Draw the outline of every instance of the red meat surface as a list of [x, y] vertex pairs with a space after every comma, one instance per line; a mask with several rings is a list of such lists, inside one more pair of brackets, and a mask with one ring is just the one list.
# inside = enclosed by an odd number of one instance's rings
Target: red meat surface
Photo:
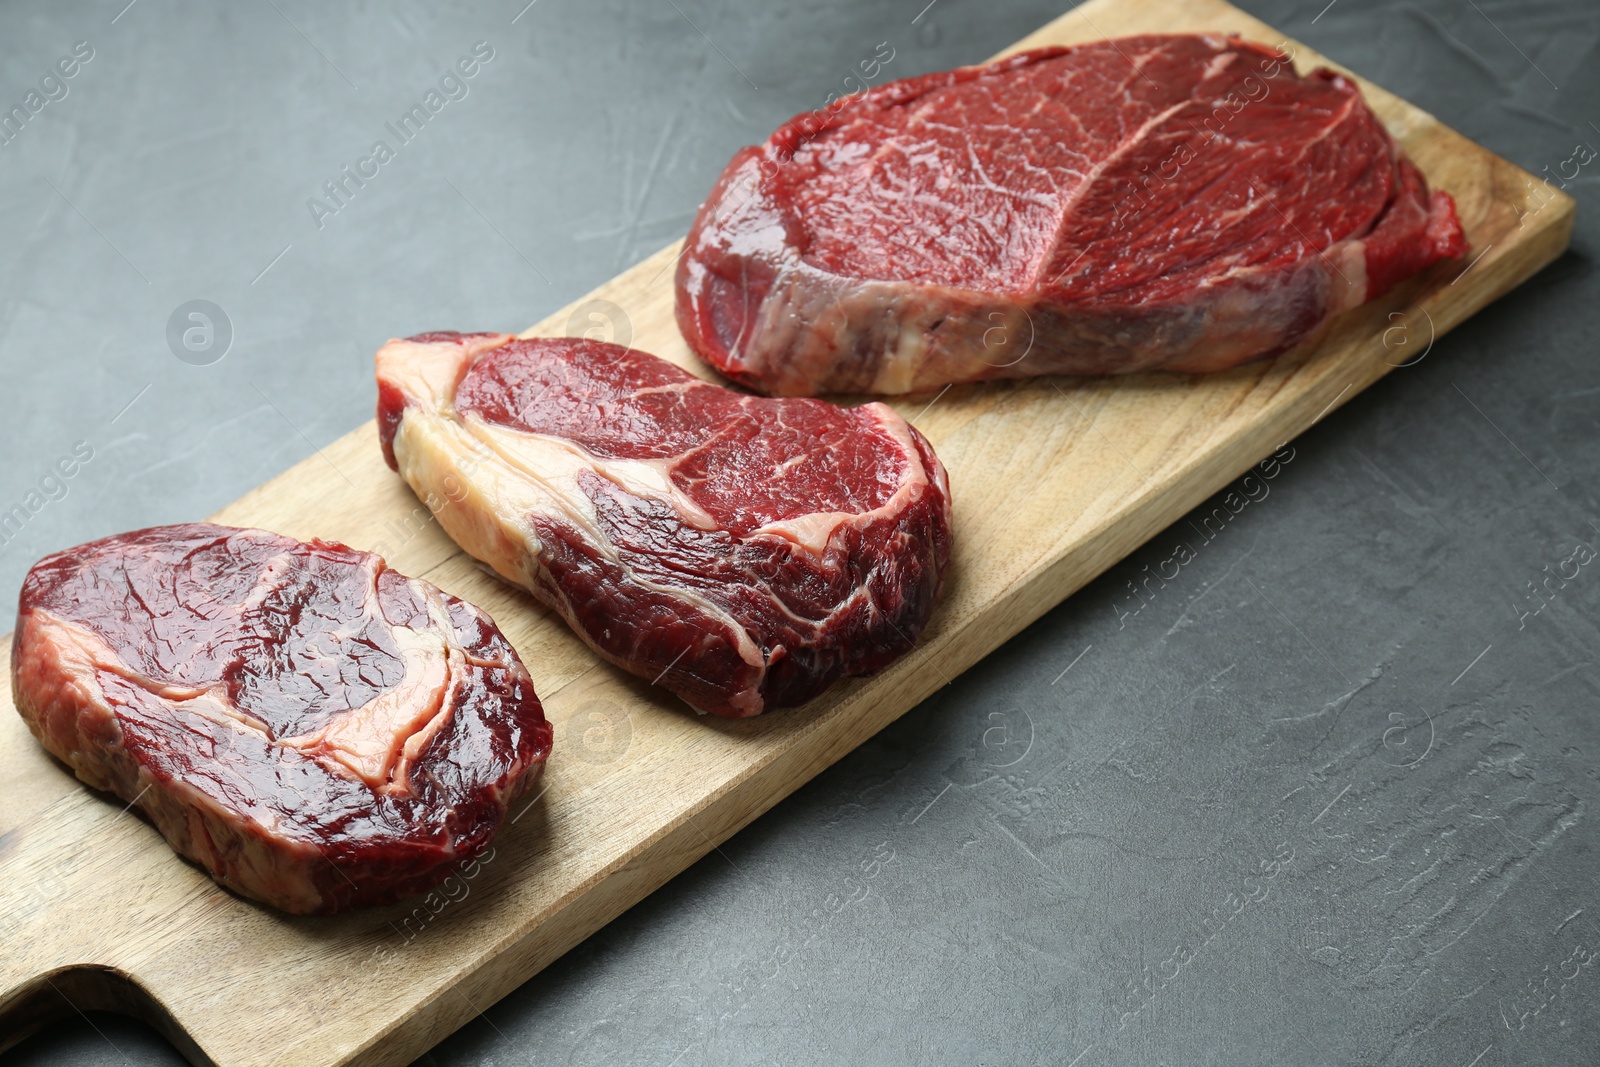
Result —
[[901, 393], [972, 380], [1062, 373], [1099, 375], [1147, 370], [1212, 371], [1283, 351], [1310, 336], [1329, 319], [1467, 247], [1449, 195], [1431, 191], [1348, 79], [1325, 69], [1300, 77], [1285, 55], [1235, 37], [1183, 35], [1135, 37], [1019, 54], [994, 63], [897, 81], [847, 98], [833, 109], [801, 115], [733, 158], [694, 221], [676, 276], [678, 323], [694, 351], [736, 382], [775, 396], [849, 392]]
[[949, 493], [944, 471], [925, 439], [892, 409], [876, 403], [849, 410], [815, 400], [774, 400], [734, 393], [643, 352], [585, 340], [517, 340], [506, 335], [430, 334], [388, 344], [378, 353], [379, 419], [386, 456], [464, 549], [549, 605], [601, 656], [707, 711], [736, 718], [807, 701], [840, 677], [877, 671], [912, 647], [932, 611], [950, 551]]
[[324, 541], [305, 543], [265, 531], [193, 524], [153, 528], [94, 541], [40, 560], [24, 581], [12, 655], [14, 702], [35, 736], [84, 781], [139, 806], [173, 848], [243, 895], [295, 913], [328, 912], [391, 901], [430, 888], [485, 846], [501, 824], [509, 803], [539, 776], [553, 739], [527, 670], [485, 613], [427, 583], [392, 571], [379, 556]]

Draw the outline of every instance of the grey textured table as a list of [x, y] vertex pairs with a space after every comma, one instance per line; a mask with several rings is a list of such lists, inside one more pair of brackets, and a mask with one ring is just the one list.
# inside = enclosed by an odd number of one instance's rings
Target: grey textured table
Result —
[[[1529, 169], [1564, 181], [1581, 206], [1573, 252], [1302, 437], [1270, 488], [1135, 615], [1127, 584], [1192, 532], [1177, 525], [422, 1059], [421, 1064], [1411, 1064], [1450, 1067], [1600, 1062], [1600, 900], [1596, 899], [1600, 754], [1600, 565], [1577, 562], [1600, 543], [1600, 366], [1596, 354], [1600, 11], [1592, 0], [1246, 1], [1246, 7]], [[385, 337], [439, 327], [520, 329], [678, 236], [730, 153], [840, 88], [855, 63], [888, 41], [893, 77], [980, 60], [1061, 12], [1054, 3], [643, 3], [507, 0], [446, 12], [418, 2], [347, 9], [295, 0], [208, 4], [8, 4], [0, 15], [0, 105], [43, 104], [0, 150], [0, 360], [7, 402], [0, 508], [29, 511], [0, 545], [0, 589], [9, 599], [35, 557], [97, 535], [207, 514], [370, 416], [370, 354]], [[170, 1045], [139, 1023], [100, 1015], [44, 1030], [6, 1058], [27, 1065], [180, 1063]], [[493, 52], [411, 142], [332, 213], [306, 204], [371, 144], [480, 40]], [[74, 449], [93, 452], [69, 480], [50, 473]], [[212, 329], [186, 317], [190, 300], [213, 302]]]

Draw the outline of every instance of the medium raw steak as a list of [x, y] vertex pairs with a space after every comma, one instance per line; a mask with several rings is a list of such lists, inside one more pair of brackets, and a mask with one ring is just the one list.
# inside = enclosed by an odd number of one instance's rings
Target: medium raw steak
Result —
[[1429, 188], [1346, 78], [1324, 69], [1300, 78], [1287, 57], [1270, 48], [1224, 36], [1139, 36], [1021, 54], [994, 63], [890, 83], [793, 120], [731, 161], [696, 218], [677, 272], [677, 317], [684, 336], [702, 357], [739, 383], [775, 395], [851, 392], [902, 393], [954, 382], [1035, 375], [1218, 370], [1286, 350], [1333, 317], [1466, 247], [1450, 196]]
[[329, 542], [302, 542], [264, 531], [195, 524], [154, 528], [99, 540], [49, 557], [34, 565], [23, 586], [11, 662], [15, 705], [39, 740], [90, 785], [114, 792], [143, 810], [175, 850], [205, 867], [220, 884], [296, 914], [391, 902], [431, 887], [484, 847], [500, 825], [510, 802], [539, 776], [553, 736], [524, 665], [485, 613], [423, 581], [389, 571], [380, 557]]
[[872, 673], [910, 650], [932, 611], [950, 551], [949, 494], [944, 470], [924, 438], [885, 404], [846, 409], [814, 400], [770, 400], [733, 393], [642, 352], [585, 340], [518, 340], [503, 334], [434, 333], [386, 344], [377, 355], [380, 430], [387, 459], [435, 512], [443, 528], [467, 551], [548, 604], [602, 657], [674, 692], [698, 709], [736, 718], [809, 700], [841, 676]]

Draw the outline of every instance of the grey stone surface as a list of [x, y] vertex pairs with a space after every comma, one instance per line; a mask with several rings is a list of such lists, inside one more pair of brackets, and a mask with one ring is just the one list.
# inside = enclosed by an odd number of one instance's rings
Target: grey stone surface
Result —
[[[1583, 565], [1536, 615], [1530, 587], [1600, 535], [1597, 163], [1575, 164], [1574, 145], [1600, 145], [1600, 9], [1590, 0], [1245, 1], [1245, 6], [1532, 171], [1565, 176], [1581, 210], [1572, 253], [1302, 436], [1266, 494], [1207, 542], [1183, 521], [418, 1061], [422, 1064], [1398, 1064], [1446, 1067], [1600, 1063], [1600, 901], [1596, 901], [1600, 564]], [[82, 40], [94, 54], [0, 153], [0, 363], [5, 395], [0, 511], [39, 489], [54, 495], [0, 551], [0, 591], [10, 598], [34, 557], [96, 535], [207, 514], [370, 416], [370, 354], [384, 338], [432, 327], [520, 329], [678, 236], [726, 159], [797, 110], [820, 104], [881, 41], [895, 48], [888, 77], [979, 60], [1063, 11], [1062, 3], [751, 3], [495, 2], [442, 10], [425, 3], [337, 6], [294, 0], [227, 4], [11, 3], [0, 14], [0, 103], [9, 109]], [[495, 54], [425, 128], [319, 229], [306, 204], [480, 40]], [[170, 1045], [143, 1025], [102, 1015], [49, 1028], [5, 1057], [28, 1066], [180, 1063]], [[168, 346], [168, 317], [189, 300], [211, 300], [232, 324], [230, 348], [193, 351]], [[1197, 557], [1134, 615], [1128, 585], [1187, 540]], [[94, 456], [69, 482], [40, 484], [80, 440]]]

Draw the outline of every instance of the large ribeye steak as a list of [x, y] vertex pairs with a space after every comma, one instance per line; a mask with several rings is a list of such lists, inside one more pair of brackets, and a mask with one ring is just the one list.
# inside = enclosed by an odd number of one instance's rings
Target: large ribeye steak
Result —
[[299, 541], [265, 531], [193, 524], [148, 529], [91, 542], [40, 560], [25, 579], [11, 657], [15, 705], [39, 740], [90, 785], [114, 792], [145, 812], [174, 849], [239, 893], [294, 913], [329, 912], [392, 901], [431, 887], [483, 848], [501, 824], [509, 803], [539, 776], [553, 736], [522, 662], [485, 613], [423, 581], [389, 570], [379, 556], [332, 543]]
[[731, 161], [696, 218], [677, 272], [677, 316], [684, 336], [702, 357], [739, 383], [776, 396], [844, 392], [904, 393], [953, 382], [1044, 374], [1112, 374], [1145, 370], [1214, 371], [1286, 350], [1329, 320], [1466, 246], [1451, 197], [1429, 188], [1347, 78], [1323, 69], [1302, 77], [1279, 51], [1230, 37], [1183, 35], [1137, 37], [1022, 53], [994, 63], [887, 83], [791, 121]]
[[433, 333], [385, 344], [377, 356], [380, 431], [386, 456], [465, 550], [555, 609], [599, 655], [712, 713], [738, 718], [809, 700], [841, 676], [871, 673], [908, 651], [933, 609], [950, 551], [950, 507], [945, 472], [924, 437], [882, 403], [847, 409], [813, 400], [772, 400], [733, 393], [643, 352], [581, 339], [519, 340], [503, 334]]

